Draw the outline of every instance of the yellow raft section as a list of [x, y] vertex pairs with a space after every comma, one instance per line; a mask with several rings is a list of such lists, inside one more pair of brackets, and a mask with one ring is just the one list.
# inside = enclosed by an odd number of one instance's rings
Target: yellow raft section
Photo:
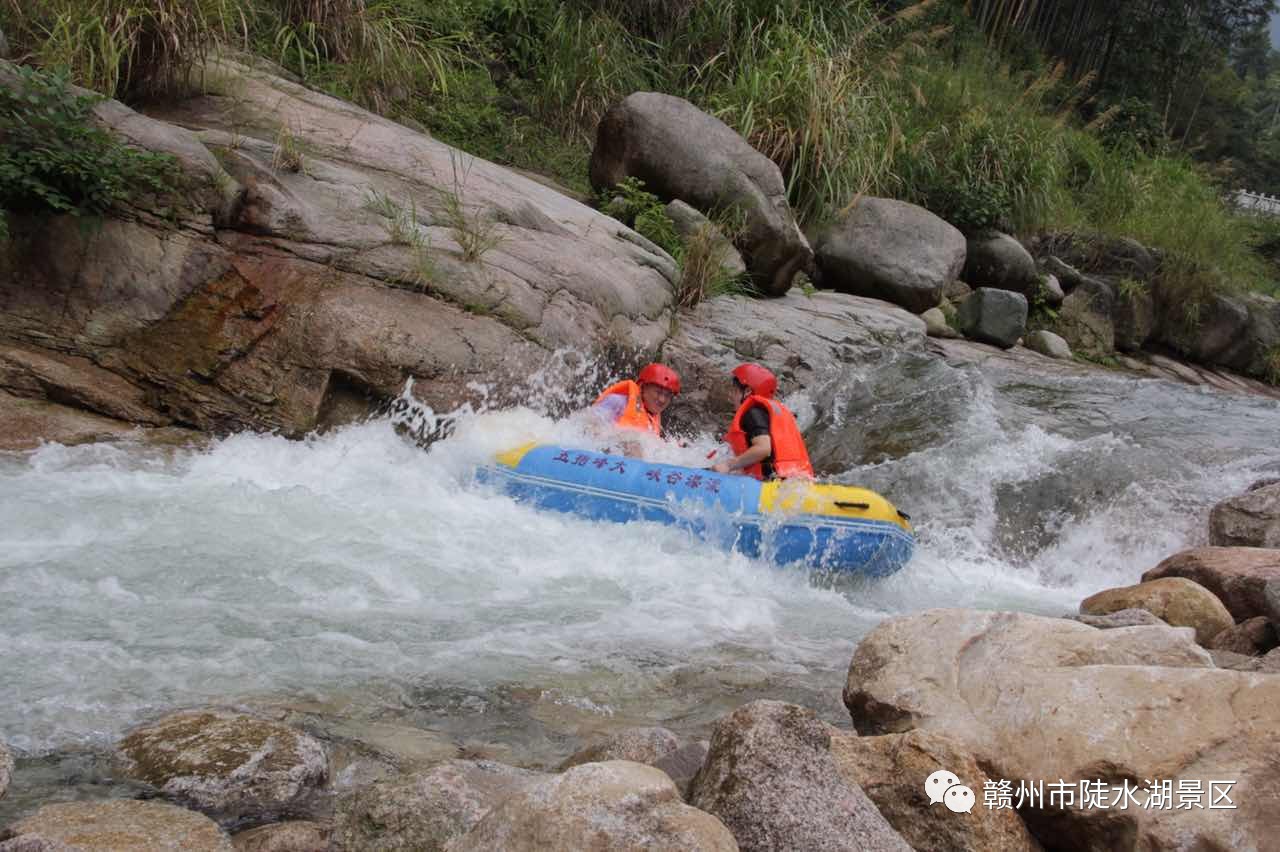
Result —
[[913, 531], [908, 518], [882, 496], [868, 489], [836, 484], [827, 484], [800, 479], [766, 481], [761, 485], [759, 510], [762, 514], [809, 515], [879, 521], [895, 524], [909, 534]]

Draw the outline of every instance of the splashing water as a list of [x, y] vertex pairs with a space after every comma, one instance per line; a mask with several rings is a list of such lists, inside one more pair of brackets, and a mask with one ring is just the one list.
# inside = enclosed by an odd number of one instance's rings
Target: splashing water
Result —
[[[845, 669], [857, 639], [888, 615], [936, 606], [1002, 607], [1060, 615], [1098, 588], [1129, 583], [1170, 552], [1204, 541], [1208, 506], [1279, 466], [1280, 407], [1270, 401], [1109, 375], [1068, 378], [897, 357], [843, 375], [827, 413], [800, 396], [790, 400], [812, 426], [814, 461], [841, 481], [877, 489], [914, 516], [920, 541], [914, 561], [893, 578], [830, 584], [715, 549], [680, 530], [654, 524], [609, 525], [533, 510], [473, 484], [473, 469], [499, 451], [532, 440], [601, 447], [586, 417], [555, 420], [529, 408], [452, 411], [448, 420], [406, 401], [393, 416], [299, 441], [243, 433], [194, 451], [102, 444], [0, 456], [0, 672], [0, 736], [26, 758], [108, 746], [129, 726], [170, 708], [204, 702], [303, 703], [349, 716], [436, 729], [459, 743], [502, 743], [526, 763], [554, 763], [590, 733], [631, 724], [664, 724], [690, 733], [741, 702], [766, 695], [804, 703], [837, 721]], [[718, 442], [705, 435], [685, 447], [662, 447], [665, 461], [700, 466]], [[427, 452], [397, 434], [396, 425], [437, 439]], [[540, 395], [551, 410], [583, 394]]]

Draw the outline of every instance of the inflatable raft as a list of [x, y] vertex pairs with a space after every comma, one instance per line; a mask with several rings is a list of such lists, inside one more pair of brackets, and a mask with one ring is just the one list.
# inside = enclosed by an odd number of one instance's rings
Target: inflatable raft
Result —
[[797, 480], [761, 482], [753, 478], [556, 446], [530, 444], [496, 456], [495, 463], [480, 470], [478, 477], [517, 499], [539, 507], [612, 522], [653, 521], [684, 527], [721, 546], [782, 565], [801, 564], [813, 568], [881, 577], [900, 569], [912, 556], [914, 539], [908, 517], [875, 492], [859, 488]]

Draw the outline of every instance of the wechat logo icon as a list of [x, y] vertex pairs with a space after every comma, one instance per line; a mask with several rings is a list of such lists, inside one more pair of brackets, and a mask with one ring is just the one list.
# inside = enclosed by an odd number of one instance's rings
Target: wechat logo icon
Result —
[[975, 803], [975, 795], [970, 788], [962, 784], [955, 774], [947, 770], [937, 770], [929, 775], [924, 784], [926, 794], [931, 806], [940, 802], [949, 810], [956, 813], [970, 813]]

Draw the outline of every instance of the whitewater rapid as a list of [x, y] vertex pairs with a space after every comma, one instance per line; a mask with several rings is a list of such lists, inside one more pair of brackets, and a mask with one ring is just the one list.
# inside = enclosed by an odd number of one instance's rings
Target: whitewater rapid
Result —
[[[694, 733], [729, 708], [758, 696], [796, 701], [838, 720], [845, 669], [858, 639], [887, 616], [941, 605], [1064, 614], [1100, 588], [1130, 583], [1172, 551], [1204, 542], [1208, 507], [1280, 467], [1280, 405], [1266, 400], [1114, 375], [1031, 376], [1009, 369], [892, 360], [844, 378], [841, 409], [815, 422], [807, 399], [789, 399], [821, 433], [814, 456], [841, 461], [836, 479], [877, 489], [914, 517], [920, 541], [913, 563], [887, 580], [827, 583], [714, 549], [679, 530], [654, 524], [613, 525], [535, 511], [474, 484], [473, 471], [495, 452], [535, 437], [565, 443], [591, 441], [580, 421], [558, 422], [529, 409], [455, 413], [451, 435], [423, 450], [383, 418], [300, 441], [242, 433], [193, 450], [103, 443], [0, 456], [0, 737], [24, 759], [106, 750], [129, 726], [171, 708], [211, 702], [245, 705], [305, 703], [358, 719], [404, 722], [465, 742], [502, 743], [524, 762], [553, 762], [573, 750], [584, 729], [655, 723]], [[671, 453], [671, 461], [697, 462], [717, 445], [709, 435]], [[911, 394], [883, 394], [910, 374]]]

